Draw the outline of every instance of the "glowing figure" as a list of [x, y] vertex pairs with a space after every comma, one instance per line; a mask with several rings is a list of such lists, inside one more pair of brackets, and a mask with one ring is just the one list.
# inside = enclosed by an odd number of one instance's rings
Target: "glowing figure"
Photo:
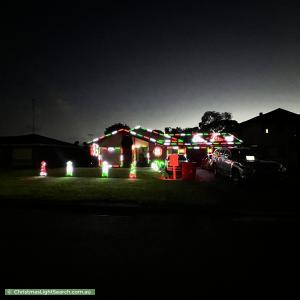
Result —
[[73, 166], [73, 162], [72, 161], [68, 161], [66, 164], [66, 176], [73, 176], [73, 168], [74, 170]]
[[129, 178], [134, 179], [136, 178], [136, 161], [132, 162], [130, 169], [130, 171]]
[[165, 166], [165, 164], [163, 160], [154, 160], [151, 164], [151, 168], [155, 171], [157, 172], [162, 170]]
[[42, 161], [41, 164], [40, 172], [40, 176], [47, 176], [47, 168], [46, 167], [47, 163], [44, 161]]
[[107, 161], [104, 161], [102, 164], [102, 177], [108, 177], [109, 173], [109, 169], [111, 168], [111, 164], [110, 166]]

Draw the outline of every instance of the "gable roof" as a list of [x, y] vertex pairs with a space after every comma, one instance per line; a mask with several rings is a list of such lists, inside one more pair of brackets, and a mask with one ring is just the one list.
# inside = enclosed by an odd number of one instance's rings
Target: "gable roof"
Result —
[[[145, 141], [155, 143], [159, 145], [170, 146], [182, 146], [197, 147], [201, 145], [205, 147], [211, 145], [235, 145], [240, 144], [243, 142], [233, 135], [228, 133], [214, 133], [212, 132], [208, 133], [204, 133], [200, 132], [196, 133], [166, 134], [162, 134], [156, 130], [148, 129], [144, 128], [140, 126], [135, 127], [130, 129], [130, 130], [123, 128], [102, 136], [93, 140], [88, 144], [96, 143], [119, 133], [127, 133], [134, 137], [136, 137]], [[197, 137], [194, 139], [195, 135]]]
[[264, 114], [261, 114], [253, 118], [252, 118], [240, 123], [239, 125], [241, 125], [252, 122], [270, 121], [279, 120], [281, 121], [286, 120], [299, 120], [300, 122], [300, 116], [297, 114], [284, 109], [279, 108]]
[[0, 144], [3, 145], [41, 145], [70, 146], [74, 146], [73, 144], [58, 140], [44, 136], [39, 135], [35, 134], [27, 134], [29, 135], [11, 136], [4, 136], [0, 137]]

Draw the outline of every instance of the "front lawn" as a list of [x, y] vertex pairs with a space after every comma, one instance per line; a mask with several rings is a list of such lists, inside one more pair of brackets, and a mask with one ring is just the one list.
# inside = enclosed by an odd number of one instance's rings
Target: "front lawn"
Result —
[[73, 177], [65, 177], [65, 169], [56, 169], [48, 170], [48, 177], [43, 177], [37, 176], [37, 171], [29, 170], [18, 170], [0, 173], [0, 198], [2, 201], [11, 199], [24, 201], [33, 200], [47, 201], [48, 200], [88, 202], [92, 201], [95, 202], [129, 203], [158, 205], [171, 204], [198, 204], [200, 205], [209, 203], [213, 204], [217, 198], [217, 191], [212, 185], [202, 183], [181, 181], [159, 180], [160, 174], [148, 168], [137, 168], [137, 179], [128, 179], [129, 169], [111, 169], [109, 178], [101, 178], [101, 171], [97, 168], [78, 168], [75, 172]]

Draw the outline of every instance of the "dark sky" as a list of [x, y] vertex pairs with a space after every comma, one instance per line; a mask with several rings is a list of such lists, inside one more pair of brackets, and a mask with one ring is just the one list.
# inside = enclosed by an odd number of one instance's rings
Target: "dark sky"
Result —
[[187, 2], [139, 1], [141, 3], [109, 1], [96, 2], [46, 1], [6, 1], [10, 4], [1, 4], [0, 11], [1, 16], [0, 101], [0, 135], [10, 135], [31, 133], [31, 98], [37, 99], [37, 117], [39, 133], [52, 137], [70, 141], [90, 139], [89, 135], [100, 136], [106, 127], [116, 122], [124, 122], [132, 126], [139, 125], [159, 129], [169, 126], [191, 127], [197, 125], [206, 110], [231, 111], [235, 120], [242, 121], [255, 116], [260, 112], [266, 112], [280, 107], [300, 114], [300, 1], [276, 1], [239, 1], [243, 3], [225, 1]]

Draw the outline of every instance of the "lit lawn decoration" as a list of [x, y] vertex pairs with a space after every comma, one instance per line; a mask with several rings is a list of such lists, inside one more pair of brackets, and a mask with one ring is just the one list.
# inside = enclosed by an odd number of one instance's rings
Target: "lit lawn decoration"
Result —
[[68, 161], [66, 164], [66, 176], [71, 176], [69, 177], [73, 176], [73, 168], [74, 170], [73, 166], [73, 162], [72, 161]]
[[157, 172], [162, 170], [163, 168], [164, 170], [165, 164], [163, 160], [155, 160], [151, 163], [151, 167], [154, 171], [158, 171]]
[[162, 148], [158, 146], [156, 146], [153, 151], [154, 156], [157, 157], [161, 157], [162, 155]]
[[105, 160], [102, 164], [102, 177], [107, 178], [109, 175], [109, 170], [111, 167], [111, 165], [106, 161]]
[[172, 154], [170, 155], [169, 156], [169, 166], [173, 168], [173, 180], [176, 180], [176, 167], [180, 166], [179, 165], [179, 159], [178, 154]]
[[136, 177], [136, 161], [132, 162], [130, 169], [129, 178], [131, 179], [135, 179]]
[[42, 161], [41, 163], [40, 172], [40, 176], [47, 176], [47, 166], [46, 168], [47, 164], [45, 161]]

